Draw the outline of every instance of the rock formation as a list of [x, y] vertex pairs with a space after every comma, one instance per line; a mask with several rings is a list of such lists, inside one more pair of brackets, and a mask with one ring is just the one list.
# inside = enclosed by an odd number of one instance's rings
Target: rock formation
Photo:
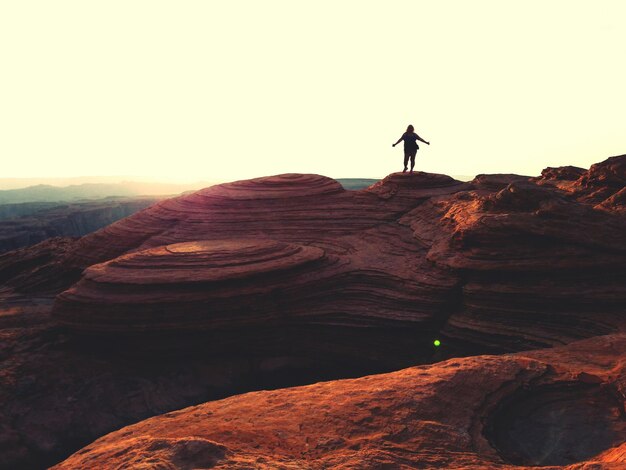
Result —
[[262, 469], [387, 468], [411, 469], [416, 468], [532, 468], [538, 465], [560, 466], [582, 462], [597, 464], [593, 468], [622, 468], [626, 462], [626, 422], [624, 415], [626, 400], [626, 335], [615, 335], [578, 342], [566, 347], [537, 352], [455, 359], [428, 366], [414, 367], [391, 373], [280, 390], [251, 393], [166, 414], [120, 430], [96, 441], [54, 468], [58, 470], [81, 468], [111, 469], [150, 465], [154, 468], [258, 468]]
[[[573, 167], [547, 170], [537, 179], [516, 175], [481, 175], [468, 184], [434, 173], [393, 174], [365, 190], [345, 191], [338, 182], [322, 176], [290, 174], [224, 184], [161, 202], [78, 240], [56, 239], [0, 256], [0, 282], [4, 283], [5, 309], [0, 311], [3, 340], [0, 397], [0, 467], [35, 467], [51, 464], [105, 433], [147, 417], [245, 391], [378, 373], [462, 356], [514, 352], [571, 344], [571, 348], [499, 357], [461, 359], [356, 382], [339, 382], [331, 411], [345, 417], [370, 400], [400, 410], [409, 391], [422, 387], [433, 396], [450, 395], [445, 403], [415, 400], [415, 408], [449, 410], [451, 418], [414, 412], [415, 422], [394, 413], [359, 424], [370, 431], [362, 451], [347, 435], [351, 422], [331, 433], [334, 421], [309, 421], [331, 437], [321, 447], [341, 449], [338, 453], [306, 454], [295, 442], [277, 442], [271, 422], [260, 431], [268, 441], [256, 451], [206, 435], [200, 443], [186, 437], [192, 426], [152, 443], [138, 431], [135, 443], [114, 444], [125, 466], [137, 455], [190, 466], [259, 464], [320, 468], [369, 462], [410, 467], [427, 447], [448, 454], [443, 466], [552, 463], [559, 464], [596, 459], [618, 462], [624, 453], [614, 440], [623, 433], [621, 418], [611, 418], [623, 404], [623, 363], [595, 349], [605, 347], [623, 357], [626, 326], [626, 220], [624, 214], [626, 155], [595, 164], [588, 172]], [[514, 444], [527, 436], [550, 437], [535, 430], [536, 408], [550, 415], [572, 414], [565, 425], [577, 429], [580, 419], [594, 418], [609, 428], [573, 459], [565, 455], [578, 434], [571, 434], [546, 461]], [[322, 391], [335, 387], [331, 384], [244, 398], [224, 403], [242, 403], [237, 415], [273, 396], [286, 407], [275, 419], [300, 423], [290, 410], [309, 408], [323, 414]], [[356, 387], [363, 387], [362, 405], [342, 398], [356, 393]], [[107, 447], [86, 455], [99, 465]], [[583, 404], [592, 408], [581, 418], [571, 411]], [[525, 420], [510, 404], [515, 402], [533, 418]], [[387, 431], [396, 421], [410, 431]], [[50, 319], [48, 313], [51, 293], [57, 294]], [[422, 442], [410, 423], [427, 433]], [[235, 429], [215, 427], [233, 436]]]
[[511, 182], [500, 190], [487, 192], [481, 188], [485, 184], [481, 180], [474, 191], [461, 192], [447, 198], [433, 198], [402, 217], [399, 222], [411, 227], [417, 240], [428, 248], [427, 259], [439, 266], [450, 268], [462, 274], [462, 292], [460, 306], [450, 317], [443, 331], [450, 339], [454, 338], [468, 347], [482, 344], [481, 351], [511, 351], [566, 343], [577, 339], [616, 331], [623, 320], [626, 279], [626, 220], [619, 214], [600, 210], [567, 197], [567, 194], [530, 182]]
[[[65, 263], [86, 269], [83, 280], [58, 297], [54, 315], [64, 324], [76, 330], [125, 334], [138, 331], [162, 331], [231, 329], [232, 334], [240, 334], [239, 328], [287, 328], [308, 330], [313, 324], [323, 329], [386, 328], [412, 336], [400, 354], [414, 359], [420, 347], [441, 330], [449, 345], [459, 351], [505, 352], [566, 343], [573, 340], [618, 331], [626, 292], [626, 222], [621, 214], [594, 208], [584, 187], [611, 197], [618, 191], [619, 172], [615, 170], [621, 158], [594, 166], [576, 180], [580, 187], [566, 191], [516, 175], [480, 176], [469, 186], [441, 175], [395, 174], [364, 191], [345, 191], [332, 179], [310, 175], [284, 175], [215, 186], [184, 197], [168, 200], [79, 241]], [[278, 251], [297, 252], [309, 261], [294, 264], [278, 252], [257, 277], [256, 256], [263, 260], [268, 241], [286, 243]], [[238, 280], [230, 278], [224, 267], [232, 264], [249, 273]], [[571, 181], [571, 172], [551, 170], [549, 182], [562, 173]], [[387, 343], [390, 338], [386, 331], [376, 342]], [[347, 331], [344, 345], [355, 339]], [[610, 185], [598, 190], [601, 180]]]

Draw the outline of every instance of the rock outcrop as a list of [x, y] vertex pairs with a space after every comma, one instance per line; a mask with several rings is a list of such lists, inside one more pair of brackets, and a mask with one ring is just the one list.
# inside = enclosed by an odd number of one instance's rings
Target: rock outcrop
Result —
[[453, 312], [443, 330], [447, 338], [457, 340], [462, 349], [483, 345], [478, 351], [504, 352], [566, 343], [577, 339], [617, 331], [623, 323], [624, 303], [626, 296], [626, 219], [620, 214], [600, 210], [568, 197], [559, 190], [550, 189], [530, 181], [510, 183], [498, 191], [485, 192], [479, 183], [476, 190], [458, 193], [450, 197], [433, 198], [402, 217], [399, 222], [412, 228], [415, 237], [427, 250], [426, 258], [437, 265], [457, 271], [463, 278], [461, 300], [458, 311]]
[[[434, 434], [422, 443], [406, 420], [408, 431], [379, 431], [404, 417], [393, 413], [373, 426], [363, 451], [345, 436], [337, 445], [333, 437], [320, 447], [344, 449], [337, 453], [303, 455], [295, 443], [282, 444], [268, 427], [267, 446], [255, 451], [209, 437], [208, 447], [175, 433], [156, 443], [141, 437], [118, 448], [124, 466], [148, 452], [142, 442], [170, 463], [197, 466], [268, 462], [266, 466], [358, 466], [358, 461], [411, 467], [417, 454], [426, 459], [426, 447], [450, 454], [445, 460], [432, 460], [449, 466], [557, 463], [596, 459], [618, 461], [624, 453], [612, 439], [623, 431], [617, 413], [623, 364], [593, 348], [607, 347], [623, 357], [623, 333], [626, 329], [626, 222], [623, 212], [625, 155], [594, 165], [591, 170], [551, 169], [538, 179], [515, 175], [481, 175], [467, 184], [433, 173], [394, 174], [364, 190], [346, 191], [334, 180], [316, 175], [283, 175], [220, 185], [159, 203], [78, 240], [56, 239], [0, 256], [0, 280], [9, 296], [0, 309], [0, 468], [36, 468], [54, 463], [103, 434], [156, 414], [258, 388], [274, 388], [390, 371], [458, 356], [513, 352], [570, 344], [583, 344], [578, 365], [568, 359], [576, 348], [559, 350], [567, 357], [530, 355], [465, 359], [405, 372], [388, 378], [398, 394], [377, 378], [345, 383], [363, 387], [366, 399], [400, 409], [407, 391], [400, 383], [450, 396], [450, 419], [416, 412], [417, 426]], [[566, 454], [579, 435], [571, 433], [547, 461], [524, 451], [538, 442], [516, 445], [529, 435], [550, 443], [550, 436], [534, 428], [538, 409], [550, 416], [567, 413], [566, 427], [581, 427], [574, 409], [591, 406], [584, 419], [595, 419], [608, 429], [572, 460]], [[337, 385], [335, 413], [353, 413], [357, 404], [345, 402], [342, 393], [359, 395], [353, 385]], [[274, 399], [304, 400], [313, 412], [323, 414], [324, 401], [295, 392]], [[443, 405], [418, 399], [418, 409], [444, 409]], [[470, 414], [474, 422], [471, 440], [462, 430]], [[378, 383], [383, 395], [367, 387], [368, 380]], [[337, 423], [311, 422], [305, 426], [329, 427]], [[282, 414], [280, 420], [298, 422], [292, 415]], [[50, 298], [58, 293], [50, 319]], [[610, 335], [594, 343], [579, 340]]]
[[68, 237], [54, 237], [32, 246], [11, 251], [0, 255], [0, 286], [19, 286], [19, 291], [37, 296], [52, 296], [65, 289], [80, 278], [80, 271], [68, 271], [62, 263], [68, 252], [75, 247], [76, 239]]
[[[103, 259], [112, 259], [87, 268], [81, 281], [57, 297], [54, 315], [66, 327], [93, 335], [137, 338], [170, 348], [178, 332], [211, 332], [216, 338], [212, 343], [216, 350], [240, 349], [242, 341], [250, 351], [271, 350], [273, 354], [294, 354], [299, 356], [362, 361], [364, 355], [383, 369], [430, 359], [432, 352], [431, 342], [458, 296], [458, 278], [453, 272], [438, 268], [426, 260], [423, 248], [415, 244], [410, 230], [395, 220], [414, 205], [432, 196], [452, 193], [468, 186], [441, 175], [393, 175], [367, 191], [347, 192], [331, 179], [312, 175], [285, 175], [217, 186], [188, 196], [167, 201], [80, 240], [65, 262], [81, 267]], [[187, 336], [180, 342], [192, 344]]]
[[[414, 360], [420, 348], [441, 332], [456, 355], [465, 352], [502, 352], [564, 344], [577, 339], [619, 331], [623, 322], [623, 301], [626, 296], [626, 221], [619, 212], [600, 210], [579, 192], [593, 181], [594, 195], [603, 180], [609, 184], [602, 193], [618, 193], [620, 159], [613, 158], [575, 179], [578, 189], [566, 190], [517, 175], [481, 175], [469, 186], [442, 175], [395, 174], [363, 191], [344, 191], [336, 181], [316, 175], [284, 175], [215, 186], [184, 197], [168, 200], [80, 240], [65, 262], [79, 270], [88, 266], [82, 281], [58, 297], [54, 316], [71, 329], [120, 335], [141, 331], [215, 330], [265, 327], [345, 331], [344, 344], [351, 345], [353, 328], [389, 329], [375, 341], [387, 344], [395, 334], [407, 334], [414, 340], [399, 342], [401, 354]], [[275, 257], [276, 269], [269, 267], [258, 280], [254, 258], [265, 250], [267, 241], [290, 244], [286, 251], [315, 252], [315, 260], [293, 266], [285, 277], [280, 254]], [[212, 259], [249, 271], [249, 279], [220, 278], [229, 273]], [[572, 181], [572, 171], [550, 170], [549, 181]], [[248, 256], [251, 264], [240, 264]], [[568, 180], [556, 180], [562, 173]], [[352, 349], [358, 355], [360, 343]]]
[[409, 368], [392, 373], [282, 390], [251, 393], [166, 414], [122, 429], [96, 441], [54, 468], [58, 470], [82, 468], [117, 469], [149, 464], [156, 468], [258, 468], [262, 469], [387, 468], [532, 468], [538, 465], [550, 465], [554, 468], [592, 468], [622, 468], [626, 463], [626, 421], [623, 414], [626, 401], [626, 335], [617, 335], [582, 341], [565, 347], [534, 353], [454, 359], [433, 365]]

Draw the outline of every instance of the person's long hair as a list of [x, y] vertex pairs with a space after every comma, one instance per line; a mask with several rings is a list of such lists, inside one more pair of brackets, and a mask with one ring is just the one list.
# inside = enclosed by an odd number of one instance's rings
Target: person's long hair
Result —
[[413, 125], [408, 125], [406, 132], [406, 133], [410, 133], [414, 132], [414, 128]]

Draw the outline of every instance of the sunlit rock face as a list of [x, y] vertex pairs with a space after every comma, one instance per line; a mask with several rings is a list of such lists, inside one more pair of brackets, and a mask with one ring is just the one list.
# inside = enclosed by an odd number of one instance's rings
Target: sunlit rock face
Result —
[[109, 469], [133, 467], [148, 462], [160, 468], [403, 468], [513, 468], [530, 468], [537, 465], [582, 465], [568, 468], [619, 468], [625, 464], [626, 422], [624, 418], [626, 366], [626, 336], [616, 335], [582, 341], [563, 348], [505, 356], [483, 356], [450, 360], [433, 365], [409, 368], [392, 373], [281, 390], [251, 393], [189, 408], [153, 418], [105, 436], [59, 464], [55, 469], [93, 468]]

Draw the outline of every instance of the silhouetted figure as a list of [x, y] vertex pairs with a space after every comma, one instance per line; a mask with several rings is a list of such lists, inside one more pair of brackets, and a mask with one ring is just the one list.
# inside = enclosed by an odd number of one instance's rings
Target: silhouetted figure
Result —
[[419, 147], [417, 143], [417, 139], [430, 146], [430, 143], [426, 141], [416, 134], [412, 125], [409, 125], [406, 131], [397, 142], [392, 145], [394, 148], [400, 141], [404, 141], [404, 167], [403, 172], [407, 172], [407, 166], [409, 158], [410, 158], [411, 163], [410, 171], [412, 174], [415, 162], [416, 153]]

